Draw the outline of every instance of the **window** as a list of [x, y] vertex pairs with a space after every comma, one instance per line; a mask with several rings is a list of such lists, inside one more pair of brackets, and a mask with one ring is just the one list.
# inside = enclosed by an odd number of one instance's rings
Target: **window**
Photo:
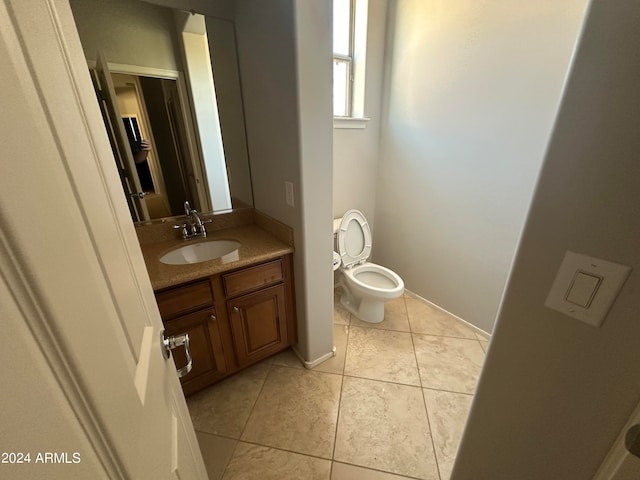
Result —
[[353, 4], [354, 0], [333, 0], [333, 106], [334, 116], [339, 117], [347, 117], [351, 116], [351, 95], [353, 75]]
[[334, 126], [338, 128], [364, 128], [366, 120], [364, 116], [364, 89], [366, 52], [367, 0], [333, 0], [333, 98]]

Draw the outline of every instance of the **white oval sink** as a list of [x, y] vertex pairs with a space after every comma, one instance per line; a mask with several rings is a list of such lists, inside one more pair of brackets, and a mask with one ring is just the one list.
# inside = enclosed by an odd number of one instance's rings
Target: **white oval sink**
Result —
[[211, 240], [207, 241], [181, 246], [166, 253], [160, 257], [160, 262], [171, 265], [182, 265], [198, 263], [219, 258], [225, 263], [238, 260], [238, 254], [237, 250], [240, 246], [239, 242], [232, 240]]

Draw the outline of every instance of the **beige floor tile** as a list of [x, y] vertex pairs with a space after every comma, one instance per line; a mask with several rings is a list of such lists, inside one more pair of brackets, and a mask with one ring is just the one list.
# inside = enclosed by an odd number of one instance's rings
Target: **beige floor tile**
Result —
[[406, 384], [420, 386], [420, 379], [417, 367], [410, 333], [355, 327], [350, 327], [345, 368], [345, 375]]
[[187, 401], [192, 421], [196, 430], [208, 433], [221, 435], [233, 438], [239, 438], [267, 376], [270, 366], [268, 362], [263, 362], [249, 368], [235, 375], [223, 380], [204, 390], [189, 397]]
[[421, 479], [438, 480], [438, 475], [421, 388], [349, 377], [344, 378], [334, 460]]
[[464, 339], [414, 334], [413, 336], [417, 361], [419, 366], [421, 380], [424, 387], [470, 394], [474, 393], [484, 359], [484, 353], [477, 339]]
[[240, 442], [237, 447], [234, 455], [226, 470], [223, 480], [329, 480], [331, 465], [331, 461], [316, 458], [257, 445]]
[[207, 472], [210, 480], [221, 480], [226, 466], [232, 457], [238, 441], [201, 432], [196, 432], [196, 434]]
[[442, 480], [449, 480], [456, 455], [464, 429], [471, 405], [473, 397], [469, 395], [424, 389], [425, 398], [440, 474]]
[[345, 325], [340, 325], [334, 324], [333, 328], [334, 338], [334, 345], [336, 349], [336, 355], [317, 366], [312, 370], [343, 375], [345, 362], [347, 345], [348, 332], [350, 327]]
[[490, 341], [484, 340], [479, 340], [479, 342], [484, 352], [486, 353], [488, 348], [489, 342]]
[[293, 368], [305, 368], [301, 361], [292, 349], [289, 348], [271, 357], [271, 364], [274, 365], [285, 366]]
[[402, 476], [350, 465], [337, 462], [334, 462], [332, 469], [331, 480], [401, 480], [409, 478]]
[[404, 296], [398, 298], [385, 303], [385, 309], [384, 320], [379, 323], [368, 323], [361, 320], [354, 316], [351, 317], [351, 325], [365, 327], [380, 329], [402, 331], [409, 332], [410, 328]]
[[475, 332], [464, 324], [459, 320], [448, 313], [428, 303], [413, 297], [405, 298], [409, 320], [412, 332], [425, 334], [447, 336], [451, 337], [476, 339]]
[[273, 366], [247, 423], [242, 440], [330, 459], [333, 449], [342, 378], [338, 375], [312, 371]]

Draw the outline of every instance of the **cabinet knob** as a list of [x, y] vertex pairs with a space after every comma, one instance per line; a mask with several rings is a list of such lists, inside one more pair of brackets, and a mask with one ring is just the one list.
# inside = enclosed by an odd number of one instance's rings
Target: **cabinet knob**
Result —
[[239, 312], [239, 308], [235, 306], [233, 308], [233, 312], [236, 313], [238, 313]]
[[210, 315], [211, 320], [216, 321], [217, 319], [216, 315], [212, 315], [214, 314]]

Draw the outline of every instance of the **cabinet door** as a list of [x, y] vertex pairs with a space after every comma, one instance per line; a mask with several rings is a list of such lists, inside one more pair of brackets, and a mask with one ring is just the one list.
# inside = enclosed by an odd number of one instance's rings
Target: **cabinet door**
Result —
[[[165, 335], [170, 336], [188, 332], [190, 340], [190, 350], [193, 361], [193, 367], [190, 373], [180, 379], [185, 394], [190, 394], [208, 385], [214, 381], [224, 376], [227, 369], [218, 326], [215, 308], [210, 308], [179, 317], [165, 322]], [[171, 351], [177, 368], [183, 367], [187, 362], [183, 348], [178, 348]]]
[[245, 295], [228, 301], [228, 307], [232, 332], [237, 358], [240, 365], [248, 364], [266, 357], [288, 346], [286, 326], [285, 290], [283, 285], [278, 285]]

